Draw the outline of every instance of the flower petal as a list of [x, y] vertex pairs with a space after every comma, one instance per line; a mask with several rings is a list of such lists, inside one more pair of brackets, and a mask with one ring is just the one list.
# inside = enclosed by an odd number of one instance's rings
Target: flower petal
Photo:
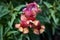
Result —
[[35, 34], [39, 35], [39, 30], [38, 29], [34, 29], [33, 32]]
[[21, 32], [23, 32], [23, 27], [20, 27], [19, 30]]
[[25, 34], [29, 33], [29, 32], [28, 28], [24, 28], [23, 34], [24, 33]]
[[20, 24], [15, 24], [15, 28], [19, 28], [20, 26]]
[[44, 29], [40, 29], [40, 34], [42, 34], [45, 30]]

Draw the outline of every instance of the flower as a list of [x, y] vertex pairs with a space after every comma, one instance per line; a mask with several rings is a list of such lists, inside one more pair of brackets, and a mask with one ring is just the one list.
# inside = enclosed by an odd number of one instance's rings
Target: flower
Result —
[[15, 24], [15, 28], [19, 28], [20, 26], [20, 24]]
[[43, 25], [42, 25], [40, 30], [40, 34], [42, 34], [45, 30], [45, 26]]
[[35, 2], [27, 4], [26, 5], [27, 9], [32, 10], [36, 11], [34, 12], [38, 12], [42, 9], [40, 9], [38, 4]]
[[[38, 35], [43, 33], [45, 30], [45, 26], [43, 25], [42, 24], [40, 30], [36, 29], [33, 30], [33, 33]], [[43, 28], [43, 29], [42, 30], [42, 28]]]
[[28, 27], [27, 21], [21, 21], [20, 23], [23, 28]]
[[23, 27], [20, 26], [18, 29], [20, 32], [23, 32]]
[[27, 17], [28, 20], [31, 20], [33, 21], [37, 18], [33, 17]]
[[23, 14], [21, 14], [20, 19], [21, 20], [20, 23], [15, 25], [16, 28], [21, 32], [25, 34], [29, 33], [29, 28], [33, 28], [33, 33], [38, 34], [43, 33], [45, 29], [45, 26], [41, 26], [40, 21], [38, 20], [36, 20], [36, 16], [39, 11], [41, 11], [41, 9], [40, 9], [38, 4], [34, 2], [32, 3], [26, 4], [26, 8], [23, 9]]
[[28, 28], [24, 28], [23, 33], [25, 34], [29, 33], [29, 32]]
[[32, 3], [26, 4], [26, 8], [23, 9], [23, 13], [28, 17], [33, 17], [31, 16], [36, 17], [37, 12], [41, 11], [41, 9], [40, 9], [38, 4], [34, 2]]
[[40, 35], [39, 30], [35, 29], [34, 28], [33, 33], [39, 35], [39, 33]]
[[21, 18], [20, 16], [21, 21], [27, 21], [27, 19], [25, 15], [23, 14], [21, 14]]

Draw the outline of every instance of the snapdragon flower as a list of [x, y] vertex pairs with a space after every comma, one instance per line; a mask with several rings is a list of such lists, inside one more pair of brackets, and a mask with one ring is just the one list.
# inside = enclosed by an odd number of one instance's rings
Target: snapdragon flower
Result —
[[16, 28], [20, 31], [24, 33], [24, 34], [29, 33], [29, 28], [33, 28], [33, 33], [38, 34], [43, 33], [45, 29], [45, 26], [43, 24], [41, 27], [41, 24], [39, 20], [36, 20], [36, 14], [37, 16], [38, 12], [41, 12], [41, 9], [40, 9], [38, 4], [35, 2], [27, 4], [26, 3], [26, 8], [23, 9], [23, 13], [21, 14], [20, 19], [21, 20], [20, 23], [15, 25]]

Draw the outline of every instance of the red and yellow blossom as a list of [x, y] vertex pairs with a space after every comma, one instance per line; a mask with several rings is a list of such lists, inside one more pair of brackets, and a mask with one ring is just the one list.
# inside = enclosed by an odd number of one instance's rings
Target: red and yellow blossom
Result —
[[24, 33], [24, 34], [29, 33], [29, 28], [33, 28], [33, 33], [38, 34], [43, 33], [45, 29], [45, 26], [43, 24], [41, 27], [41, 24], [39, 20], [36, 20], [36, 16], [39, 11], [41, 12], [41, 9], [40, 9], [38, 4], [34, 2], [32, 3], [26, 4], [26, 8], [23, 9], [23, 14], [21, 14], [20, 19], [21, 20], [20, 23], [15, 25], [16, 28], [20, 31]]

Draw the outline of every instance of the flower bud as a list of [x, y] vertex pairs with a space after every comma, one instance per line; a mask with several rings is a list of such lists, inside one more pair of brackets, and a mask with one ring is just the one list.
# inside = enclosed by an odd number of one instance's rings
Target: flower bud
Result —
[[45, 30], [44, 29], [40, 29], [40, 34], [42, 34]]
[[20, 27], [19, 30], [21, 32], [23, 32], [23, 27]]
[[18, 28], [20, 27], [20, 24], [15, 24], [15, 27]]
[[29, 32], [28, 28], [24, 28], [23, 34], [24, 33], [25, 34], [29, 33]]
[[45, 31], [45, 27], [46, 26], [42, 25], [40, 31], [40, 33], [43, 33]]
[[39, 30], [38, 29], [34, 29], [33, 32], [35, 34], [39, 35]]

